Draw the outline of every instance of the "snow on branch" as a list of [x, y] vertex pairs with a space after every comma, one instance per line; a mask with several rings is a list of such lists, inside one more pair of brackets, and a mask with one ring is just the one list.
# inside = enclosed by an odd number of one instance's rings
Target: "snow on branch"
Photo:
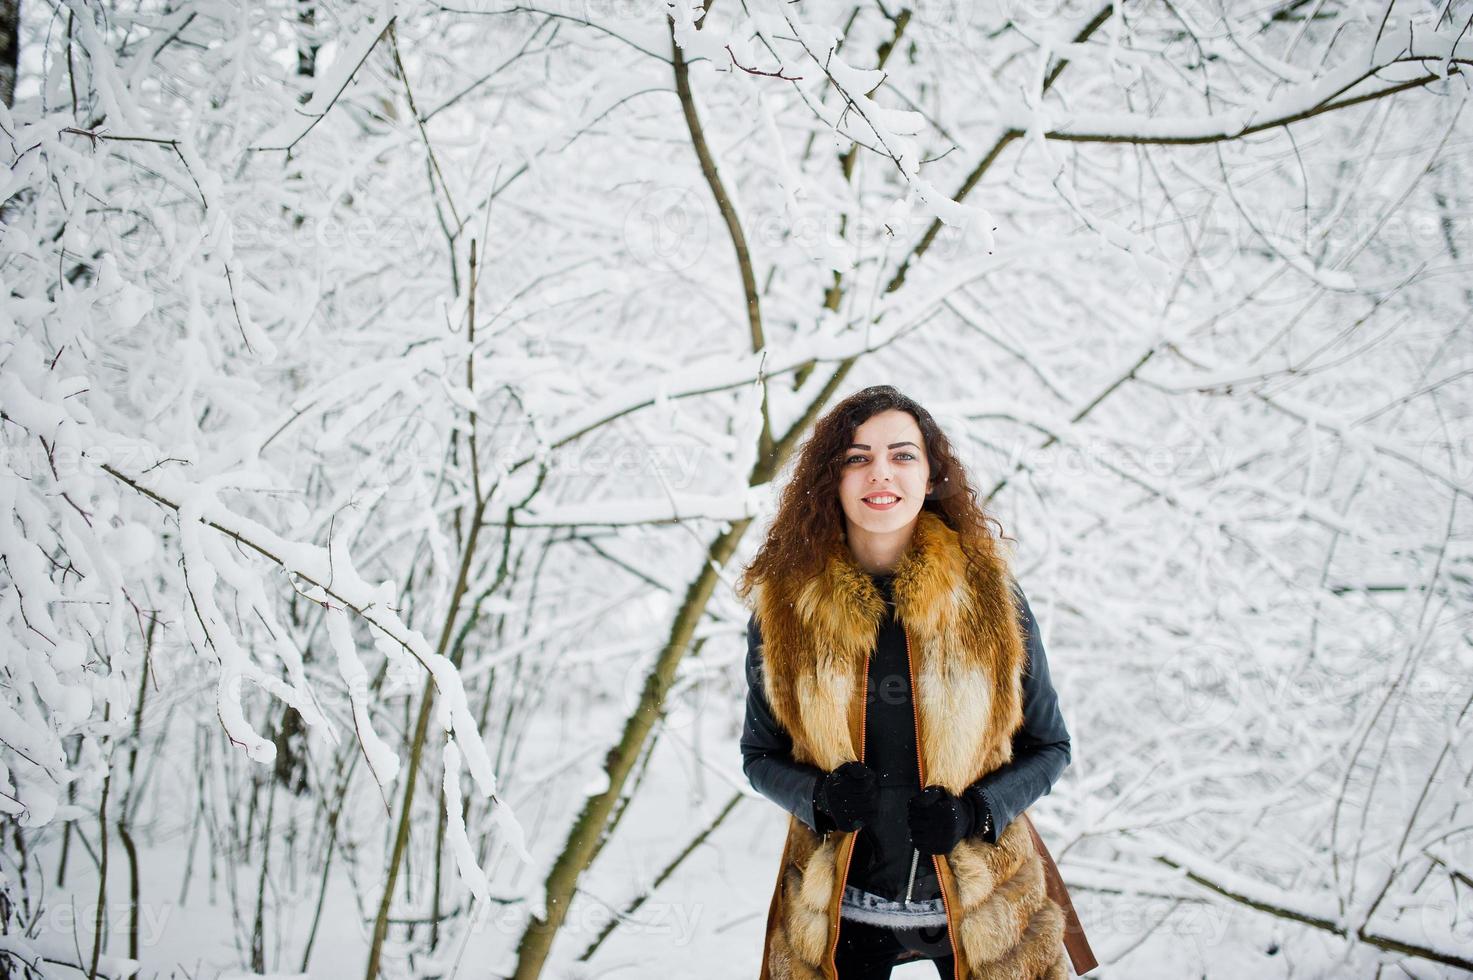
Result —
[[[330, 111], [379, 42], [390, 32], [397, 18], [397, 0], [385, 0], [382, 6], [383, 27], [375, 31], [371, 26], [360, 29], [358, 33], [344, 42], [341, 51], [328, 70], [317, 78], [312, 96], [306, 104], [293, 108], [293, 115], [281, 119], [255, 139], [255, 150], [293, 150]], [[304, 127], [302, 118], [309, 120]]]
[[[394, 590], [391, 581], [372, 586], [320, 546], [286, 540], [255, 520], [232, 512], [213, 497], [212, 489], [227, 481], [249, 487], [249, 474], [243, 471], [218, 475], [206, 485], [194, 487], [165, 469], [152, 469], [148, 476], [126, 473], [106, 463], [101, 468], [115, 478], [159, 502], [179, 510], [181, 525], [207, 526], [269, 560], [296, 581], [303, 594], [321, 603], [334, 600], [398, 643], [430, 672], [441, 697], [448, 701], [455, 733], [461, 737], [472, 776], [486, 797], [495, 793], [496, 781], [485, 747], [466, 704], [457, 668], [443, 655], [431, 649], [422, 633], [407, 626], [391, 608]], [[201, 584], [213, 585], [215, 571], [211, 560], [219, 553], [186, 552], [186, 562], [192, 558], [201, 565]], [[345, 678], [358, 677], [347, 654], [337, 647]], [[128, 441], [120, 434], [112, 435], [115, 446]], [[379, 753], [376, 759], [388, 768], [388, 759]], [[202, 596], [192, 591], [193, 600], [200, 603]], [[191, 529], [185, 533], [203, 535], [202, 530]], [[209, 632], [206, 639], [215, 640], [218, 635]]]
[[[1290, 124], [1328, 112], [1435, 82], [1466, 71], [1473, 63], [1473, 34], [1448, 30], [1417, 32], [1412, 24], [1405, 32], [1389, 29], [1376, 33], [1343, 57], [1336, 66], [1307, 81], [1292, 84], [1281, 93], [1215, 112], [1157, 116], [1068, 109], [1051, 105], [1026, 108], [1016, 105], [1003, 112], [1003, 121], [1019, 134], [1041, 129], [1045, 138], [1064, 141], [1155, 144], [1201, 144], [1230, 140]], [[1352, 94], [1360, 85], [1399, 65], [1415, 65], [1423, 69], [1410, 78], [1385, 82], [1381, 86]]]
[[782, 11], [783, 20], [798, 39], [804, 50], [842, 96], [844, 106], [836, 112], [827, 113], [824, 120], [837, 132], [849, 132], [846, 126], [855, 126], [852, 138], [861, 143], [872, 144], [892, 160], [912, 191], [933, 217], [966, 233], [976, 233], [982, 248], [989, 252], [994, 250], [993, 218], [985, 208], [962, 203], [941, 191], [921, 173], [920, 149], [913, 137], [925, 128], [925, 117], [917, 111], [883, 107], [869, 96], [884, 80], [884, 71], [862, 69], [849, 65], [837, 51], [842, 38], [837, 30], [798, 20], [784, 7]]
[[[986, 209], [963, 203], [940, 190], [922, 172], [921, 151], [915, 137], [927, 129], [927, 119], [918, 111], [881, 105], [871, 95], [885, 79], [885, 71], [852, 66], [837, 52], [843, 38], [838, 29], [794, 18], [789, 5], [779, 5], [779, 13], [755, 9], [740, 24], [759, 37], [770, 52], [778, 51], [777, 36], [792, 36], [841, 99], [837, 108], [805, 97], [805, 101], [827, 127], [845, 140], [858, 143], [891, 159], [908, 189], [931, 216], [966, 233], [975, 233], [984, 250], [993, 250], [993, 218]], [[672, 4], [671, 14], [675, 38], [687, 60], [706, 58], [731, 65], [748, 75], [796, 86], [806, 75], [782, 64], [770, 69], [753, 63], [752, 45], [736, 31], [722, 33], [710, 28], [698, 30], [688, 0]]]

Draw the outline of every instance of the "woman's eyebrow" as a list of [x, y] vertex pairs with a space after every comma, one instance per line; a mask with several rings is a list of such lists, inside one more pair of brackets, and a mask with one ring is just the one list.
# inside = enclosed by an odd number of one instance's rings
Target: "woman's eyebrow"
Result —
[[[915, 443], [908, 441], [903, 441], [887, 445], [887, 449], [892, 449], [907, 445], [919, 448]], [[854, 443], [847, 448], [856, 448], [866, 450], [872, 448], [866, 444], [860, 444]]]

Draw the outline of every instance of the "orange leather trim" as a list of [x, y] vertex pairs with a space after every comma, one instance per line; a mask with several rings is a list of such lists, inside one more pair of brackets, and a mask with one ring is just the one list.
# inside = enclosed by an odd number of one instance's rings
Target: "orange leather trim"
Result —
[[1052, 857], [1026, 811], [1017, 818], [1025, 822], [1044, 866], [1047, 895], [1063, 909], [1065, 917], [1064, 944], [1076, 974], [1082, 976], [1098, 965], [1063, 880]]

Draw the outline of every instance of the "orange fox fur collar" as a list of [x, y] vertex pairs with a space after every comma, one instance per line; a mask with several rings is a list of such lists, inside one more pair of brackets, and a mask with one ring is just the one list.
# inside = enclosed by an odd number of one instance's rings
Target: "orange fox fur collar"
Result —
[[[898, 616], [908, 630], [918, 683], [918, 708], [930, 751], [924, 759], [927, 780], [957, 794], [983, 773], [1011, 760], [1011, 734], [1022, 722], [1021, 670], [1026, 658], [1006, 562], [994, 549], [981, 555], [977, 566], [969, 567], [956, 535], [933, 511], [920, 512], [910, 546], [894, 569], [893, 594]], [[884, 599], [842, 542], [828, 556], [822, 572], [805, 582], [763, 583], [756, 605], [764, 644], [764, 686], [776, 717], [812, 757], [799, 759], [829, 770], [859, 756], [859, 744], [849, 737], [849, 708], [868, 653], [872, 651], [885, 609]]]

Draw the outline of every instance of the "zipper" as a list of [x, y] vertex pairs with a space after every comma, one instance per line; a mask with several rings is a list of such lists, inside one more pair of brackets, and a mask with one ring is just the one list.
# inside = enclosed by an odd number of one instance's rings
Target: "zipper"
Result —
[[[905, 639], [907, 666], [908, 671], [916, 737], [916, 752], [921, 788], [925, 789], [926, 781], [922, 745], [916, 681], [911, 657], [908, 627], [901, 623]], [[940, 891], [947, 922], [948, 939], [953, 951], [953, 980], [958, 980], [957, 973], [959, 969], [960, 958], [956, 940], [956, 932], [945, 893], [945, 888], [941, 886]], [[934, 868], [939, 886], [942, 882], [939, 855], [931, 855]]]
[[[835, 912], [831, 928], [833, 936], [829, 953], [829, 970], [833, 976], [837, 978], [836, 953], [840, 924], [843, 891], [845, 886], [855, 844], [852, 842], [843, 864], [839, 887], [840, 903]], [[859, 761], [864, 763], [866, 738], [868, 691], [868, 676], [871, 653], [866, 653], [860, 693], [861, 701], [861, 712]], [[851, 833], [857, 842], [857, 831]]]

